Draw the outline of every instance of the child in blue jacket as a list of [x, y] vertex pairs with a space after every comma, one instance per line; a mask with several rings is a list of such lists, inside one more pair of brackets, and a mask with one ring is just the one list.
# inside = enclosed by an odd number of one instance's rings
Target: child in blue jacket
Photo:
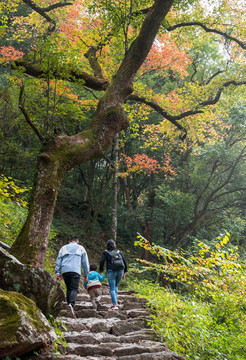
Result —
[[88, 282], [84, 281], [84, 286], [87, 290], [89, 294], [93, 307], [93, 309], [97, 310], [101, 297], [102, 293], [101, 286], [101, 281], [104, 279], [105, 275], [103, 274], [100, 275], [97, 271], [97, 265], [95, 264], [91, 264], [90, 267], [90, 271], [88, 277]]

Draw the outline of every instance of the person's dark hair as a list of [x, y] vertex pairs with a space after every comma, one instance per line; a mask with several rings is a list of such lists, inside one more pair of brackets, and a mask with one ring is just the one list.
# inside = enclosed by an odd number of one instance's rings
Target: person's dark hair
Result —
[[74, 236], [70, 238], [69, 242], [75, 241], [75, 242], [79, 241], [78, 237]]
[[90, 271], [96, 271], [97, 269], [97, 265], [95, 264], [90, 264]]
[[114, 240], [110, 239], [109, 239], [106, 244], [107, 250], [111, 250], [116, 249], [116, 244]]

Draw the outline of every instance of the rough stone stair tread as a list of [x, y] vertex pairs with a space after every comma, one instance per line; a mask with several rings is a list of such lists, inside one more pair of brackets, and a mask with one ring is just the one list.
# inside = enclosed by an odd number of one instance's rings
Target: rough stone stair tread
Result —
[[117, 359], [117, 360], [121, 359], [119, 360], [185, 360], [184, 358], [175, 353], [166, 351], [161, 351], [163, 352], [153, 353], [146, 353], [131, 355], [122, 356]]
[[145, 353], [152, 353], [150, 354], [158, 353], [163, 351], [167, 351], [167, 348], [165, 344], [158, 343], [154, 344], [150, 343], [134, 344], [120, 344], [116, 342], [112, 343], [90, 344], [83, 344], [83, 345], [72, 343], [68, 343], [68, 347], [66, 352], [71, 352], [75, 354], [83, 356], [83, 355], [88, 356], [99, 355], [120, 357], [125, 356], [137, 355]]
[[138, 331], [124, 335], [118, 336], [104, 332], [96, 333], [92, 333], [87, 330], [81, 332], [77, 331], [67, 332], [64, 335], [66, 342], [76, 342], [79, 344], [98, 344], [104, 342], [114, 342], [118, 341], [119, 344], [124, 343], [132, 343], [145, 342], [149, 341], [156, 342], [156, 335], [154, 331], [150, 332]]

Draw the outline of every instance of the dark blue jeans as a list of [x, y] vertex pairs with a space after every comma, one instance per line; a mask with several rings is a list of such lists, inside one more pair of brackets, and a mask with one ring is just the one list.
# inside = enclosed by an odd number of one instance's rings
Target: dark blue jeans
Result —
[[123, 270], [115, 271], [111, 270], [113, 269], [108, 269], [108, 281], [110, 289], [110, 293], [113, 305], [117, 305], [118, 286], [119, 283], [123, 275]]
[[80, 276], [78, 273], [72, 272], [67, 272], [62, 274], [67, 290], [67, 303], [72, 305], [73, 306], [75, 305], [76, 297], [77, 299], [78, 290], [79, 286]]

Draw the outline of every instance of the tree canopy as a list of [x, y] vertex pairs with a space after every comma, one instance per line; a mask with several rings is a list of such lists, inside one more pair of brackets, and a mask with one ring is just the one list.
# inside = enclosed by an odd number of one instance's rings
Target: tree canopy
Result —
[[[244, 157], [244, 143], [236, 140], [237, 135], [231, 135], [235, 127], [232, 122], [233, 104], [240, 99], [243, 103], [246, 80], [245, 75], [245, 44], [244, 1], [234, 0], [213, 2], [160, 0], [152, 1], [76, 1], [17, 0], [10, 2], [5, 0], [0, 4], [2, 45], [0, 49], [2, 108], [11, 120], [12, 132], [25, 134], [22, 141], [32, 142], [32, 154], [37, 157], [37, 168], [27, 219], [12, 248], [12, 252], [21, 260], [35, 266], [43, 266], [57, 195], [63, 179], [69, 170], [89, 161], [105, 157], [117, 133], [121, 134], [121, 159], [119, 163], [119, 174], [128, 210], [134, 215], [149, 236], [151, 232], [147, 221], [152, 215], [154, 201], [165, 202], [173, 185], [160, 185], [161, 181], [167, 180], [171, 182], [179, 167], [180, 173], [193, 166], [193, 176], [183, 200], [193, 209], [178, 226], [178, 230], [167, 236], [165, 240], [179, 244], [202, 218], [222, 207], [223, 194], [236, 204], [237, 198], [233, 194], [246, 190], [237, 178], [236, 190], [229, 189], [239, 164]], [[195, 156], [208, 159], [209, 169], [193, 163]], [[222, 156], [227, 152], [223, 148], [225, 141], [233, 149], [231, 159]], [[1, 132], [11, 134], [4, 120]], [[221, 202], [215, 206], [211, 205], [216, 196]], [[146, 210], [141, 213], [135, 210], [143, 205]], [[172, 195], [182, 192], [180, 188], [172, 191]], [[14, 110], [8, 107], [9, 101], [13, 104]], [[219, 144], [210, 151], [215, 142]], [[201, 180], [196, 174], [203, 174]]]

